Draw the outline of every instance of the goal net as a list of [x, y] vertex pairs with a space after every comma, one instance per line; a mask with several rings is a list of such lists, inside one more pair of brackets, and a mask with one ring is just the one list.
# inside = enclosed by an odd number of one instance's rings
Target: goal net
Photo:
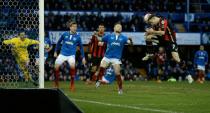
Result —
[[[40, 82], [40, 64], [44, 64], [39, 56], [41, 57], [40, 51], [42, 52], [41, 48], [39, 48], [43, 46], [42, 40], [38, 45], [34, 44], [29, 44], [26, 46], [27, 44], [21, 45], [22, 41], [18, 42], [16, 40], [16, 44], [12, 41], [9, 43], [5, 43], [6, 40], [11, 40], [15, 37], [19, 38], [21, 33], [25, 33], [25, 37], [26, 37], [31, 40], [35, 40], [40, 41], [40, 28], [40, 14], [39, 0], [0, 0], [0, 17], [1, 15], [0, 22], [0, 88], [17, 88], [38, 87]], [[23, 51], [21, 50], [25, 48], [26, 48], [28, 52], [28, 56], [24, 54], [22, 55], [17, 52]], [[27, 56], [28, 59], [22, 60], [23, 56]], [[29, 77], [29, 79], [26, 78]]]

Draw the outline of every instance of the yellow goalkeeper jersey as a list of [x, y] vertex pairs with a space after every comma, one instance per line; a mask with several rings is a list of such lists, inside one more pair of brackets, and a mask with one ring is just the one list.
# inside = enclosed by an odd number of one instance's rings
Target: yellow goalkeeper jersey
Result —
[[9, 44], [12, 45], [13, 49], [12, 47], [12, 51], [14, 52], [15, 57], [24, 62], [24, 61], [28, 61], [29, 58], [27, 57], [29, 57], [28, 52], [27, 50], [28, 46], [36, 44], [39, 44], [39, 41], [30, 39], [29, 38], [25, 38], [23, 42], [19, 37], [15, 37], [13, 38], [8, 40], [4, 40], [3, 43], [7, 45]]

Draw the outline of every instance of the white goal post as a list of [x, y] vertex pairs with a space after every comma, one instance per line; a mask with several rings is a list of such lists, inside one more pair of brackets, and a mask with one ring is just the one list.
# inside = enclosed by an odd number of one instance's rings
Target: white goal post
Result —
[[45, 38], [44, 33], [45, 35], [44, 28], [44, 0], [39, 0], [39, 42], [40, 40], [39, 49], [39, 88], [44, 88], [44, 36]]

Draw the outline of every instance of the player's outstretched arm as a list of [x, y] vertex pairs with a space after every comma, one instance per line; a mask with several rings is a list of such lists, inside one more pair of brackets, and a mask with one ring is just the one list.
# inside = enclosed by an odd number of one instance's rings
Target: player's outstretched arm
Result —
[[29, 45], [34, 45], [39, 44], [39, 41], [30, 39], [29, 38], [30, 42], [29, 40]]
[[148, 29], [146, 29], [146, 33], [148, 34], [157, 35], [161, 36], [165, 34], [165, 31], [160, 31], [162, 30], [159, 31], [155, 30], [152, 28]]
[[127, 42], [129, 45], [133, 45], [133, 41], [131, 37], [129, 37], [127, 41]]
[[110, 38], [110, 34], [106, 34], [108, 35], [103, 36], [101, 41], [98, 42], [99, 47], [100, 46], [103, 46], [105, 42], [106, 44], [108, 41], [109, 36]]
[[150, 41], [155, 43], [159, 43], [158, 37], [155, 35], [154, 35], [148, 34], [150, 35], [146, 35], [144, 36], [146, 41]]
[[50, 52], [53, 48], [51, 44], [49, 48], [47, 48], [47, 52]]
[[15, 43], [15, 39], [13, 38], [11, 39], [5, 40], [4, 39], [3, 44], [9, 45], [10, 44], [14, 44]]

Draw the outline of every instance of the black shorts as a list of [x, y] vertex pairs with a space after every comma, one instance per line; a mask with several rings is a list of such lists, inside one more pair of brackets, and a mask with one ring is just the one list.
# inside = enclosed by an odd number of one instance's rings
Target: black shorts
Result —
[[163, 70], [164, 68], [164, 64], [158, 64], [157, 66], [158, 70]]
[[103, 57], [100, 58], [96, 57], [92, 57], [91, 60], [92, 66], [99, 66], [101, 62], [102, 58]]
[[178, 52], [178, 45], [177, 44], [172, 42], [168, 42], [166, 46], [166, 49], [171, 52]]
[[161, 42], [157, 45], [160, 46], [161, 46], [165, 48], [166, 52], [171, 52], [169, 53], [174, 52], [178, 52], [178, 47], [177, 43], [172, 42], [168, 41], [159, 41]]

